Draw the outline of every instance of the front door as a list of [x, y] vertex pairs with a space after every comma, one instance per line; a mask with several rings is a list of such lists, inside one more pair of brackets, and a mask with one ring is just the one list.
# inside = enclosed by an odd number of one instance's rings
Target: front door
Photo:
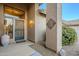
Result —
[[15, 41], [18, 42], [24, 41], [24, 19], [15, 19]]
[[10, 37], [10, 43], [14, 42], [18, 42], [25, 41], [24, 38], [25, 40], [24, 36], [25, 38], [24, 33], [25, 35], [24, 30], [24, 19], [21, 19], [9, 16], [5, 15], [4, 24], [4, 33], [8, 34]]

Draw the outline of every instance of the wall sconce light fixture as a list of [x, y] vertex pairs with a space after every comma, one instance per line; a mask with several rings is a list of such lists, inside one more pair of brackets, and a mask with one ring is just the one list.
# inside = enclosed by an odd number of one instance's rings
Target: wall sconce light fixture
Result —
[[34, 21], [33, 20], [29, 20], [29, 27], [32, 28], [34, 24]]

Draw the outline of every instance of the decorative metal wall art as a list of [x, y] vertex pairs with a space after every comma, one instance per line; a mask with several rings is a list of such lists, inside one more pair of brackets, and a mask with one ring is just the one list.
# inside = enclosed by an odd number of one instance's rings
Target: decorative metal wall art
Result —
[[50, 29], [54, 28], [53, 27], [56, 23], [53, 19], [49, 19], [47, 23], [47, 27]]

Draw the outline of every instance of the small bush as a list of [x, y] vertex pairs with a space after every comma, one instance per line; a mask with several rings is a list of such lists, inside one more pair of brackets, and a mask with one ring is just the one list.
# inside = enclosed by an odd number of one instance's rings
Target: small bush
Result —
[[66, 26], [63, 26], [62, 29], [62, 45], [65, 46], [63, 45], [68, 45], [72, 44], [76, 41], [77, 37], [77, 34], [73, 28], [70, 28]]

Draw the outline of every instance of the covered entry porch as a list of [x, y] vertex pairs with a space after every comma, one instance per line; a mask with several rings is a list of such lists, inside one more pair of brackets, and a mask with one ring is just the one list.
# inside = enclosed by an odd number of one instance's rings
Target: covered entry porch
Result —
[[[5, 31], [4, 30], [4, 18], [5, 20], [4, 13], [4, 5], [6, 5], [12, 7], [13, 9], [17, 9], [21, 11], [18, 12], [22, 11], [21, 15], [19, 17], [20, 20], [24, 22], [21, 22], [21, 23], [15, 20], [14, 20], [14, 24], [12, 21], [13, 25], [13, 32], [14, 34], [12, 34], [13, 39], [12, 42], [16, 42], [16, 35], [18, 34], [15, 35], [15, 31], [16, 33], [15, 29], [17, 24], [18, 24], [17, 29], [18, 27], [22, 28], [21, 27], [23, 28], [21, 29], [24, 33], [23, 34], [23, 38], [22, 36], [21, 41], [22, 39], [27, 42], [27, 40], [28, 40], [35, 43], [36, 44], [45, 45], [46, 47], [47, 48], [55, 52], [55, 53], [59, 53], [62, 47], [62, 30], [61, 15], [61, 4], [57, 4], [53, 3], [51, 4], [47, 4], [46, 13], [47, 14], [43, 13], [40, 13], [39, 8], [39, 6], [42, 4], [35, 4], [31, 3], [33, 4], [0, 4], [0, 12], [1, 10], [0, 15], [0, 26], [1, 24], [0, 29], [1, 27], [0, 32], [0, 36], [1, 36], [3, 35]], [[6, 12], [10, 14], [11, 15], [15, 15], [10, 13], [10, 12]], [[17, 17], [13, 18], [13, 19], [17, 19]], [[10, 11], [14, 13], [16, 12], [12, 11]], [[16, 15], [20, 13], [18, 13], [14, 16], [18, 16]], [[20, 25], [24, 24], [23, 25], [23, 26]], [[22, 35], [21, 32], [20, 35]], [[21, 38], [17, 39], [18, 40]]]

